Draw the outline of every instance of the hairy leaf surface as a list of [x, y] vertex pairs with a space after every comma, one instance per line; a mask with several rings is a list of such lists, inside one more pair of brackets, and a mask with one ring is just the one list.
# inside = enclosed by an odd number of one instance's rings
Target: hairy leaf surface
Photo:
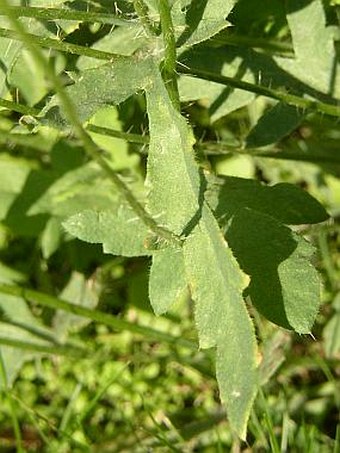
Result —
[[[131, 57], [118, 57], [112, 62], [93, 68], [82, 71], [80, 75], [75, 76], [74, 84], [65, 89], [73, 101], [77, 111], [79, 119], [83, 122], [87, 120], [101, 107], [109, 105], [116, 105], [122, 102], [129, 97], [146, 88], [150, 82], [150, 63], [149, 59], [139, 55]], [[59, 112], [59, 100], [55, 95], [44, 109], [45, 122], [61, 128], [64, 124]]]
[[68, 233], [86, 242], [103, 244], [103, 249], [104, 253], [110, 253], [115, 255], [130, 256], [138, 256], [149, 255], [150, 253], [145, 246], [145, 240], [149, 233], [148, 229], [144, 224], [128, 206], [123, 204], [118, 207], [117, 211], [102, 211], [86, 210], [68, 218], [63, 224], [64, 227]]
[[237, 0], [235, 0], [185, 0], [175, 2], [172, 13], [174, 25], [177, 37], [177, 46], [190, 46], [199, 43], [208, 39], [229, 25], [226, 19]]
[[[195, 316], [201, 348], [219, 347], [217, 366], [221, 372], [219, 381], [221, 394], [232, 426], [241, 437], [245, 437], [246, 426], [253, 400], [256, 393], [256, 370], [255, 361], [256, 341], [251, 321], [245, 307], [242, 297], [243, 275], [225, 240], [213, 215], [203, 198], [205, 186], [193, 157], [193, 142], [192, 133], [185, 121], [173, 108], [161, 79], [156, 78], [153, 87], [147, 94], [148, 110], [150, 125], [150, 145], [148, 163], [147, 184], [149, 188], [149, 193], [147, 206], [152, 214], [159, 222], [178, 234], [184, 233], [186, 237], [183, 247], [186, 279], [195, 302]], [[233, 336], [236, 326], [240, 327], [245, 341], [231, 341], [229, 335]], [[245, 389], [239, 394], [234, 385], [237, 381], [245, 385]], [[226, 362], [230, 368], [228, 372], [223, 373]], [[159, 308], [164, 310], [167, 302]], [[179, 288], [175, 284], [175, 291]]]
[[276, 62], [285, 70], [308, 85], [322, 92], [327, 93], [335, 97], [339, 97], [340, 93], [339, 74], [337, 78], [335, 73], [339, 72], [339, 64], [336, 57], [332, 33], [331, 29], [326, 27], [326, 20], [322, 2], [321, 0], [314, 0], [310, 2], [303, 0], [290, 0], [286, 2], [287, 12], [287, 18], [293, 41], [295, 55], [295, 59], [276, 58]]
[[183, 253], [181, 248], [168, 247], [168, 248], [154, 252], [153, 254], [149, 280], [149, 298], [154, 311], [158, 315], [160, 315], [167, 312], [172, 305], [184, 295], [187, 290], [187, 284], [185, 276]]
[[155, 68], [153, 86], [146, 92], [150, 135], [146, 185], [149, 192], [147, 204], [147, 208], [160, 225], [164, 225], [177, 234], [181, 234], [185, 228], [198, 212], [199, 208], [199, 202], [198, 197], [200, 189], [200, 180], [198, 170], [194, 160], [193, 149], [194, 137], [185, 120], [174, 108], [171, 103], [160, 75]]
[[214, 217], [206, 205], [202, 210], [202, 218], [184, 244], [184, 254], [187, 277], [195, 304], [195, 315], [201, 348], [217, 346], [216, 368], [222, 401], [225, 403], [229, 419], [232, 426], [242, 438], [245, 438], [246, 426], [252, 404], [256, 394], [257, 384], [256, 357], [256, 340], [252, 323], [246, 309], [242, 296], [242, 291], [245, 281], [237, 263], [225, 241]]

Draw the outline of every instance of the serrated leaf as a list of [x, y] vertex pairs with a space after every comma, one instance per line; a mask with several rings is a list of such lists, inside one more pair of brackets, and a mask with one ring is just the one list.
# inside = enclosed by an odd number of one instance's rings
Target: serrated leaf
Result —
[[236, 0], [208, 0], [183, 0], [174, 4], [172, 11], [173, 22], [177, 38], [177, 46], [191, 46], [206, 40], [213, 36], [223, 29], [230, 25], [226, 19], [236, 2]]
[[293, 41], [295, 55], [295, 59], [279, 58], [274, 59], [280, 67], [308, 85], [322, 92], [327, 93], [335, 97], [340, 97], [340, 92], [339, 85], [333, 77], [336, 72], [337, 59], [334, 46], [332, 31], [326, 27], [326, 19], [323, 5], [321, 0], [315, 0], [308, 2], [301, 0], [290, 0], [286, 2], [287, 14], [287, 18]]
[[155, 314], [160, 315], [166, 313], [175, 302], [186, 292], [187, 288], [184, 265], [183, 253], [181, 248], [169, 247], [163, 250], [155, 251], [152, 258], [152, 265], [150, 270], [149, 285], [149, 294], [150, 302], [155, 313]]
[[237, 263], [225, 241], [215, 219], [209, 209], [205, 205], [202, 210], [202, 217], [199, 223], [186, 240], [184, 246], [184, 254], [187, 277], [195, 304], [195, 318], [199, 335], [200, 346], [204, 348], [217, 346], [217, 375], [222, 400], [225, 405], [231, 425], [240, 437], [245, 439], [246, 427], [252, 404], [256, 394], [257, 388], [256, 353], [256, 340], [253, 326], [244, 304], [242, 293], [245, 281]]
[[86, 210], [72, 216], [62, 223], [63, 226], [68, 233], [84, 241], [92, 243], [102, 243], [104, 253], [110, 253], [116, 255], [129, 256], [142, 256], [150, 254], [145, 245], [145, 240], [149, 234], [149, 230], [130, 208], [123, 203], [117, 210], [103, 211]]
[[298, 110], [295, 106], [291, 106], [283, 103], [278, 103], [272, 108], [266, 111], [260, 118], [256, 124], [251, 130], [246, 139], [246, 146], [250, 148], [254, 148], [268, 145], [272, 143], [275, 143], [287, 135], [299, 126], [305, 115], [304, 111]]
[[266, 186], [255, 180], [233, 177], [216, 177], [209, 176], [208, 181], [208, 188], [205, 194], [207, 200], [222, 225], [226, 225], [229, 220], [239, 209], [247, 207], [271, 216], [284, 224], [289, 224], [293, 225], [318, 223], [326, 220], [330, 217], [323, 206], [307, 192], [292, 184], [286, 183], [280, 183], [273, 186]]
[[242, 269], [252, 278], [246, 293], [250, 295], [252, 302], [260, 313], [273, 322], [285, 328], [294, 330], [300, 333], [309, 333], [317, 315], [320, 302], [320, 280], [316, 269], [311, 265], [310, 261], [314, 253], [314, 247], [305, 240], [292, 232], [288, 227], [282, 225], [272, 217], [247, 208], [244, 208], [236, 212], [226, 233], [228, 241]]
[[112, 182], [105, 178], [102, 171], [95, 163], [91, 162], [73, 170], [69, 171], [53, 182], [50, 186], [34, 204], [30, 207], [29, 212], [30, 215], [41, 213], [48, 213], [52, 215], [63, 219], [74, 214], [90, 207], [97, 209], [107, 209], [117, 202], [118, 197]]
[[184, 118], [175, 110], [170, 101], [162, 80], [155, 66], [153, 86], [146, 91], [150, 135], [150, 139], [147, 168], [146, 186], [148, 190], [147, 208], [160, 225], [163, 225], [177, 234], [181, 234], [185, 228], [198, 212], [199, 208], [197, 195], [200, 189], [200, 180], [197, 167], [194, 160], [193, 150], [194, 138], [192, 133]]
[[[135, 23], [131, 23], [130, 25], [122, 27], [115, 27], [112, 32], [106, 35], [101, 39], [95, 42], [91, 47], [92, 49], [105, 51], [124, 56], [130, 56], [140, 48], [146, 41], [146, 37], [144, 33], [143, 27]], [[77, 62], [77, 66], [79, 70], [83, 71], [86, 69], [97, 67], [103, 65], [103, 60], [100, 60], [83, 56], [80, 56]]]
[[[76, 79], [74, 84], [67, 87], [66, 90], [73, 103], [76, 108], [79, 120], [83, 122], [87, 120], [100, 108], [109, 105], [117, 105], [133, 95], [146, 88], [150, 82], [150, 63], [147, 57], [138, 54], [131, 57], [117, 57], [112, 62], [93, 68], [82, 71]], [[57, 96], [54, 95], [42, 112], [44, 116], [42, 121], [52, 126], [59, 127], [65, 127], [65, 122], [59, 108], [59, 101]]]
[[[256, 372], [255, 359], [256, 341], [251, 322], [244, 305], [242, 297], [243, 280], [241, 272], [225, 241], [214, 217], [203, 198], [205, 186], [193, 157], [192, 149], [193, 143], [192, 133], [185, 121], [173, 108], [161, 79], [156, 75], [152, 88], [147, 92], [147, 101], [150, 126], [150, 142], [147, 179], [149, 193], [147, 205], [154, 218], [174, 232], [187, 235], [183, 247], [186, 279], [191, 289], [191, 293], [195, 303], [195, 317], [198, 330], [200, 346], [206, 348], [217, 346], [219, 350], [219, 379], [221, 394], [227, 410], [232, 428], [244, 439], [250, 410], [256, 391]], [[230, 342], [228, 331], [233, 335], [238, 324], [244, 336], [244, 342]], [[234, 387], [236, 375], [236, 380], [247, 385], [240, 393]], [[225, 362], [231, 367], [225, 373]], [[166, 309], [167, 301], [160, 309]], [[245, 352], [242, 347], [248, 348]]]

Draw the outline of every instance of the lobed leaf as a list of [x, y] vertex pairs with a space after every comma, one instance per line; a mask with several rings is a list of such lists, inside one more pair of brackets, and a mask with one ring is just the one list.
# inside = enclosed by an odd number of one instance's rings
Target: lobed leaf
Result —
[[129, 256], [127, 257], [149, 255], [150, 251], [146, 248], [145, 241], [149, 233], [148, 229], [145, 225], [127, 205], [121, 204], [117, 210], [96, 211], [89, 209], [81, 212], [70, 217], [63, 222], [63, 226], [68, 233], [84, 241], [92, 243], [102, 243], [104, 253], [109, 253], [116, 255]]
[[292, 184], [286, 183], [280, 183], [273, 186], [266, 186], [255, 180], [232, 177], [220, 177], [216, 178], [210, 176], [208, 180], [208, 188], [205, 195], [208, 202], [214, 211], [221, 224], [225, 225], [237, 211], [243, 208], [250, 208], [257, 211], [271, 216], [284, 224], [300, 225], [298, 224], [312, 224], [322, 222], [328, 219], [329, 215], [321, 204], [307, 192]]
[[310, 333], [313, 324], [319, 308], [320, 298], [320, 280], [316, 269], [311, 265], [310, 261], [314, 253], [314, 247], [305, 240], [292, 232], [288, 227], [284, 226], [272, 217], [248, 208], [243, 208], [235, 213], [227, 230], [226, 235], [229, 243], [242, 269], [251, 277], [251, 281], [246, 291], [258, 311], [271, 321], [285, 328], [294, 330], [300, 333]]
[[177, 46], [192, 46], [210, 38], [229, 25], [226, 19], [236, 2], [236, 0], [182, 0], [175, 3], [172, 10], [173, 21], [175, 29], [177, 32]]
[[295, 54], [295, 59], [290, 59], [278, 57], [275, 60], [280, 67], [308, 85], [324, 93], [327, 93], [335, 97], [340, 97], [339, 79], [336, 82], [336, 75], [339, 64], [338, 64], [333, 41], [332, 30], [326, 27], [326, 19], [323, 5], [321, 0], [315, 0], [307, 2], [304, 0], [290, 0], [286, 2], [287, 15], [287, 19], [292, 37]]
[[[122, 102], [131, 96], [146, 88], [150, 83], [150, 62], [148, 58], [142, 55], [138, 54], [131, 57], [117, 57], [111, 62], [94, 68], [86, 69], [76, 76], [73, 85], [67, 86], [66, 91], [73, 101], [77, 111], [78, 117], [83, 123], [87, 120], [100, 108], [109, 105], [116, 105]], [[58, 127], [65, 127], [65, 122], [62, 115], [59, 110], [59, 101], [57, 96], [53, 96], [43, 111], [44, 121], [53, 126]]]
[[265, 112], [260, 118], [256, 124], [251, 130], [246, 138], [246, 146], [250, 148], [255, 148], [275, 143], [287, 135], [299, 126], [305, 116], [305, 112], [298, 110], [295, 106], [291, 106], [280, 102], [270, 109]]

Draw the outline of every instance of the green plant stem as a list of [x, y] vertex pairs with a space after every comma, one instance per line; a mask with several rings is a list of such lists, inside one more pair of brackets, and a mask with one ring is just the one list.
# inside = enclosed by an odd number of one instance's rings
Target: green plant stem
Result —
[[288, 42], [283, 42], [272, 40], [265, 38], [260, 38], [252, 37], [230, 33], [226, 32], [226, 33], [218, 35], [213, 37], [208, 41], [207, 40], [207, 45], [215, 47], [218, 46], [218, 47], [227, 45], [242, 46], [250, 48], [256, 48], [265, 50], [276, 54], [283, 55], [286, 57], [294, 57], [294, 53], [293, 46]]
[[251, 92], [281, 101], [287, 104], [303, 109], [320, 112], [331, 116], [340, 117], [340, 106], [325, 103], [308, 99], [282, 91], [273, 89], [259, 85], [254, 84], [240, 80], [199, 69], [186, 67], [181, 64], [177, 64], [177, 72], [209, 81]]
[[[340, 117], [340, 107], [337, 105], [329, 104], [308, 99], [282, 91], [242, 81], [237, 79], [198, 69], [186, 67], [181, 64], [177, 64], [175, 70], [168, 72], [168, 76], [163, 72], [168, 90], [174, 105], [179, 105], [179, 98], [177, 84], [176, 72], [200, 78], [204, 80], [215, 82], [224, 85], [272, 98], [297, 107], [326, 114], [331, 116]], [[115, 54], [65, 42], [58, 40], [27, 33], [24, 36], [16, 31], [0, 28], [0, 37], [22, 41], [29, 47], [33, 44], [60, 51], [107, 61], [112, 61], [119, 56]], [[25, 114], [34, 116], [39, 113], [36, 109], [1, 99], [0, 106]], [[26, 43], [29, 38], [30, 44]], [[20, 109], [25, 108], [25, 111]]]
[[2, 37], [15, 40], [22, 41], [26, 47], [32, 49], [32, 45], [40, 46], [45, 48], [54, 49], [62, 52], [89, 57], [102, 60], [111, 61], [118, 57], [118, 55], [103, 51], [99, 51], [94, 49], [69, 43], [56, 39], [45, 37], [43, 37], [25, 32], [25, 36], [17, 30], [12, 30], [0, 28], [0, 37]]
[[176, 60], [177, 56], [176, 51], [176, 43], [173, 26], [170, 7], [168, 0], [158, 0], [162, 32], [165, 48], [164, 60], [162, 66], [162, 74], [168, 93], [173, 105], [177, 111], [180, 111], [180, 101], [177, 81], [176, 64]]
[[[11, 101], [10, 101], [0, 98], [0, 107], [2, 107], [12, 111], [20, 113], [24, 115], [33, 116], [35, 116], [39, 114], [40, 110], [37, 109], [33, 107], [31, 107]], [[1, 30], [0, 32], [0, 37], [1, 35]]]
[[0, 345], [3, 345], [16, 348], [23, 350], [34, 352], [44, 353], [51, 354], [62, 355], [74, 357], [84, 357], [87, 351], [80, 349], [70, 348], [70, 345], [60, 346], [50, 345], [46, 344], [42, 344], [31, 342], [18, 340], [4, 337], [0, 337]]
[[71, 10], [64, 8], [54, 8], [48, 7], [44, 8], [24, 6], [10, 6], [7, 8], [2, 10], [1, 15], [7, 15], [8, 13], [14, 17], [28, 17], [46, 20], [66, 20], [82, 22], [91, 22], [121, 26], [128, 25], [126, 26], [136, 25], [136, 22], [129, 20], [116, 17], [111, 14], [96, 12]]
[[38, 134], [25, 134], [13, 133], [6, 131], [0, 130], [0, 143], [9, 146], [9, 147], [20, 146], [31, 148], [42, 153], [49, 152], [53, 145], [45, 139], [45, 138]]
[[[181, 245], [182, 241], [178, 236], [165, 228], [158, 225], [154, 219], [147, 213], [143, 207], [134, 196], [128, 187], [116, 172], [102, 156], [102, 151], [93, 141], [86, 131], [78, 118], [76, 110], [71, 100], [66, 92], [60, 79], [55, 73], [54, 70], [40, 50], [27, 34], [21, 23], [16, 20], [16, 18], [11, 16], [9, 10], [7, 9], [9, 19], [18, 36], [24, 41], [31, 52], [37, 63], [44, 71], [49, 81], [53, 85], [58, 96], [66, 118], [73, 127], [75, 134], [81, 141], [87, 154], [102, 168], [125, 198], [132, 209], [151, 231], [169, 242], [177, 245]], [[0, 7], [6, 10], [7, 4], [6, 0], [0, 0]]]
[[147, 5], [145, 4], [143, 0], [134, 0], [133, 3], [134, 8], [144, 28], [144, 29], [149, 36], [153, 36], [158, 35], [158, 31], [156, 26], [155, 25], [151, 20], [149, 16], [148, 9]]
[[88, 124], [85, 130], [103, 135], [117, 138], [125, 140], [130, 143], [134, 143], [144, 145], [149, 144], [149, 136], [145, 135], [136, 134], [123, 132], [121, 131], [89, 124]]
[[17, 448], [16, 449], [17, 453], [24, 453], [22, 446], [22, 439], [19, 422], [16, 413], [14, 405], [14, 401], [11, 394], [8, 383], [6, 371], [1, 349], [0, 350], [0, 375], [3, 385], [4, 390], [6, 394], [9, 404], [13, 427], [16, 444]]
[[197, 351], [197, 346], [194, 342], [181, 338], [176, 337], [164, 332], [159, 331], [149, 327], [141, 326], [102, 312], [97, 310], [93, 310], [77, 305], [75, 305], [50, 295], [45, 294], [37, 291], [16, 286], [0, 284], [0, 293], [17, 296], [29, 301], [37, 303], [43, 306], [51, 308], [56, 310], [60, 310], [90, 319], [93, 321], [101, 323], [119, 331], [127, 331], [141, 335], [147, 338], [192, 349]]

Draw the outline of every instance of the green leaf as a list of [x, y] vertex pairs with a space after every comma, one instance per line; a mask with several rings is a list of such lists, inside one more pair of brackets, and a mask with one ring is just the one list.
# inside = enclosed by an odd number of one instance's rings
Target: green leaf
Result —
[[[183, 247], [186, 279], [190, 287], [192, 296], [195, 302], [195, 317], [198, 330], [200, 346], [206, 348], [218, 346], [218, 363], [220, 390], [233, 428], [243, 439], [252, 403], [256, 393], [256, 366], [255, 361], [256, 341], [252, 325], [242, 300], [243, 275], [225, 242], [214, 216], [204, 202], [203, 195], [205, 187], [204, 180], [200, 178], [198, 167], [194, 160], [192, 149], [193, 143], [192, 133], [185, 121], [173, 108], [161, 79], [155, 74], [154, 84], [147, 94], [147, 103], [150, 126], [150, 144], [148, 160], [147, 184], [149, 191], [147, 206], [152, 215], [160, 223], [178, 234], [183, 233], [187, 236]], [[167, 309], [172, 301], [162, 296], [160, 305], [154, 302], [156, 309], [162, 312]], [[239, 327], [244, 337], [244, 342], [231, 340], [228, 331], [232, 337]], [[176, 259], [171, 252], [164, 252], [160, 260]], [[236, 381], [246, 384], [245, 389], [239, 395], [239, 388], [234, 386]], [[176, 291], [182, 286], [181, 281], [176, 285], [171, 281], [171, 291]], [[232, 371], [225, 372], [225, 362], [232, 366]], [[158, 265], [164, 266], [164, 261]]]
[[[150, 62], [148, 58], [140, 54], [130, 57], [117, 57], [112, 62], [93, 68], [82, 71], [80, 74], [75, 76], [74, 84], [67, 87], [66, 91], [71, 98], [76, 108], [79, 119], [83, 122], [87, 120], [100, 108], [109, 105], [116, 105], [142, 90], [150, 83]], [[66, 127], [59, 110], [59, 99], [54, 95], [42, 112], [44, 116], [43, 122], [56, 127]]]
[[300, 111], [295, 107], [282, 103], [278, 103], [272, 108], [266, 111], [260, 118], [256, 124], [251, 130], [246, 139], [246, 144], [249, 148], [253, 147], [254, 148], [268, 145], [277, 142], [287, 135], [299, 126], [305, 115], [304, 111]]
[[34, 204], [30, 207], [29, 212], [30, 215], [41, 213], [48, 213], [56, 217], [63, 219], [74, 214], [90, 207], [97, 209], [107, 209], [117, 202], [118, 196], [112, 183], [103, 175], [103, 171], [98, 167], [96, 163], [91, 162], [67, 172], [53, 182]]
[[232, 177], [212, 177], [210, 176], [208, 180], [208, 189], [205, 195], [208, 202], [214, 211], [221, 224], [225, 226], [232, 216], [239, 210], [246, 207], [271, 216], [280, 222], [293, 225], [318, 223], [326, 220], [330, 217], [323, 206], [307, 192], [292, 184], [286, 183], [280, 183], [273, 186], [266, 186], [255, 180]]
[[[84, 275], [77, 272], [73, 272], [66, 286], [60, 294], [60, 298], [73, 304], [93, 309], [97, 306], [99, 298], [95, 286], [90, 281], [86, 281]], [[53, 330], [60, 341], [65, 341], [70, 331], [78, 330], [91, 322], [88, 318], [81, 317], [61, 310], [58, 310], [54, 316], [53, 321]]]
[[162, 80], [155, 66], [153, 85], [146, 91], [150, 136], [150, 141], [147, 166], [146, 186], [148, 190], [147, 209], [160, 225], [163, 225], [177, 234], [181, 234], [198, 212], [199, 208], [197, 195], [200, 189], [200, 180], [197, 165], [195, 164], [193, 152], [194, 137], [184, 118], [175, 110], [170, 101]]
[[175, 248], [169, 247], [163, 250], [155, 251], [153, 254], [149, 280], [149, 294], [150, 302], [155, 313], [159, 315], [166, 313], [172, 305], [186, 293], [187, 287], [185, 276], [183, 253], [181, 248]]
[[[45, 345], [49, 345], [50, 343], [40, 338], [40, 336], [34, 335], [35, 331], [43, 335], [50, 335], [50, 330], [42, 326], [38, 320], [34, 317], [29, 309], [25, 300], [19, 297], [3, 294], [1, 294], [0, 303], [0, 325], [1, 337]], [[42, 354], [24, 351], [8, 346], [1, 346], [1, 352], [4, 363], [7, 380], [11, 386], [23, 365], [26, 361]], [[0, 390], [3, 384], [0, 376]]]
[[[233, 111], [247, 105], [255, 99], [255, 94], [242, 90], [226, 87], [216, 83], [184, 75], [179, 78], [179, 86], [180, 98], [182, 102], [186, 102], [199, 99], [203, 100], [211, 116], [213, 122]], [[243, 54], [238, 54], [238, 51], [232, 48], [214, 49], [199, 47], [193, 52], [188, 52], [181, 55], [181, 62], [187, 66], [199, 69], [204, 69], [224, 76], [233, 77], [252, 83], [256, 83], [256, 75], [253, 68], [247, 68]]]
[[177, 46], [191, 46], [206, 40], [213, 36], [223, 29], [230, 25], [226, 19], [237, 0], [182, 0], [174, 3], [172, 10], [173, 21], [177, 39]]
[[86, 210], [72, 216], [63, 222], [63, 226], [69, 234], [87, 242], [94, 243], [102, 243], [104, 253], [110, 253], [116, 255], [129, 256], [141, 256], [150, 254], [145, 245], [145, 241], [149, 233], [148, 229], [144, 224], [128, 206], [121, 204], [116, 211], [112, 210], [102, 211]]
[[27, 160], [12, 157], [5, 154], [1, 154], [0, 159], [0, 220], [5, 219], [12, 205], [23, 189], [30, 173], [32, 170], [32, 164]]
[[304, 0], [290, 0], [286, 2], [287, 14], [287, 19], [292, 37], [295, 54], [295, 59], [279, 58], [275, 59], [279, 66], [301, 81], [318, 90], [336, 97], [340, 97], [340, 89], [339, 78], [335, 79], [332, 75], [340, 72], [336, 69], [337, 61], [332, 34], [332, 30], [326, 27], [326, 19], [323, 5], [321, 0], [315, 0], [308, 2]]
[[[127, 142], [124, 140], [99, 134], [93, 132], [89, 132], [94, 142], [103, 150], [107, 152], [111, 159], [111, 165], [117, 172], [128, 168], [130, 171], [140, 163], [140, 157], [135, 153], [133, 154], [129, 153], [129, 148]], [[97, 111], [94, 116], [90, 119], [89, 124], [121, 131], [122, 127], [121, 123], [119, 120], [117, 107], [105, 107]]]
[[[91, 47], [92, 49], [99, 50], [125, 56], [130, 56], [134, 53], [147, 41], [142, 27], [136, 23], [131, 23], [131, 25], [120, 27], [115, 27], [112, 32], [106, 35], [101, 39], [95, 42]], [[77, 68], [82, 71], [86, 69], [97, 67], [103, 65], [103, 60], [100, 60], [83, 56], [80, 56], [77, 62]]]
[[209, 209], [205, 205], [202, 210], [202, 217], [199, 223], [188, 237], [184, 245], [184, 255], [187, 277], [195, 304], [195, 317], [199, 335], [200, 347], [205, 348], [217, 346], [217, 357], [216, 368], [222, 401], [224, 402], [231, 425], [240, 437], [244, 439], [246, 434], [246, 427], [252, 404], [256, 394], [257, 386], [256, 355], [256, 339], [252, 323], [246, 309], [242, 296], [242, 289], [245, 283], [243, 276], [236, 261], [226, 243], [214, 217]]
[[293, 329], [301, 334], [310, 332], [319, 308], [320, 300], [320, 280], [317, 272], [310, 262], [314, 252], [314, 247], [305, 240], [271, 217], [248, 208], [244, 208], [236, 212], [226, 233], [228, 241], [242, 269], [252, 278], [246, 293], [250, 295], [252, 302], [260, 313], [273, 322], [287, 329]]
[[340, 292], [335, 297], [334, 301], [332, 302], [332, 306], [335, 311], [333, 315], [329, 320], [324, 328], [323, 333], [323, 339], [325, 352], [327, 357], [330, 358], [339, 359], [340, 355]]

